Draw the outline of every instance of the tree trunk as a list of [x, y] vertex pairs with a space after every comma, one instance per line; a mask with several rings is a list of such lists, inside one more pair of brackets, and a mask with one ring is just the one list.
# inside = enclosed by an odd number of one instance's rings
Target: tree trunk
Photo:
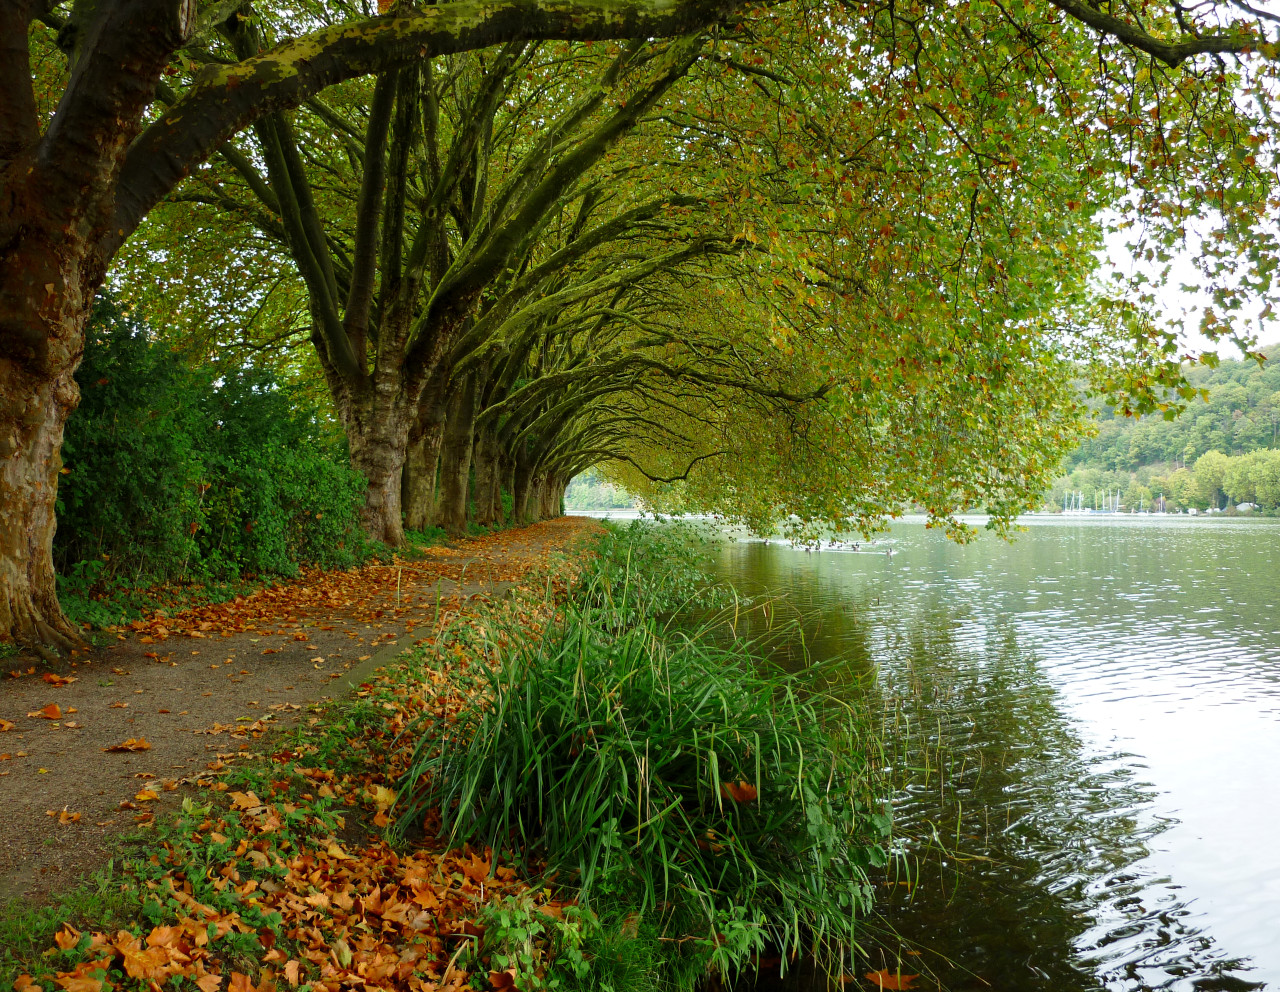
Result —
[[438, 519], [449, 535], [463, 535], [466, 529], [470, 474], [476, 412], [476, 384], [474, 375], [468, 374], [460, 384], [455, 380], [451, 381], [452, 400], [445, 425], [443, 444], [441, 448]]
[[531, 494], [534, 482], [532, 471], [533, 467], [532, 463], [526, 462], [520, 453], [516, 454], [513, 476], [513, 523], [520, 527], [533, 521], [529, 520], [531, 505], [536, 506], [536, 502], [531, 504]]
[[548, 475], [544, 477], [541, 495], [542, 499], [540, 512], [542, 519], [552, 519], [560, 516], [560, 499], [562, 491], [557, 480], [554, 476]]
[[488, 527], [500, 522], [501, 506], [499, 486], [500, 480], [500, 470], [498, 444], [496, 434], [493, 430], [487, 428], [479, 431], [475, 439], [473, 458], [475, 469], [475, 519], [477, 524]]
[[446, 409], [441, 395], [424, 395], [421, 400], [418, 422], [410, 435], [408, 452], [402, 479], [402, 502], [405, 514], [405, 527], [420, 532], [434, 525], [436, 514], [437, 473], [444, 433]]
[[404, 540], [401, 506], [401, 475], [406, 455], [411, 417], [411, 408], [403, 374], [397, 368], [376, 370], [370, 385], [353, 387], [344, 381], [337, 391], [337, 408], [347, 433], [352, 466], [364, 476], [367, 482], [366, 498], [361, 511], [361, 522], [369, 537], [393, 547], [399, 547]]
[[65, 651], [84, 644], [78, 629], [66, 619], [58, 603], [52, 549], [56, 523], [55, 511], [64, 425], [80, 400], [74, 373], [82, 357], [84, 329], [95, 283], [83, 275], [82, 264], [69, 244], [61, 250], [38, 238], [20, 239], [0, 256], [0, 638], [33, 647], [50, 660], [53, 648]]

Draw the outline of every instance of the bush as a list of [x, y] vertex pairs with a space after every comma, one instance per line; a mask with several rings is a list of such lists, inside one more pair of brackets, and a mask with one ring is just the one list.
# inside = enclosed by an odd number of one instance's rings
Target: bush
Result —
[[444, 735], [421, 740], [400, 793], [407, 801], [399, 822], [403, 830], [437, 807], [449, 841], [514, 848], [572, 879], [584, 910], [629, 913], [659, 929], [673, 968], [683, 972], [734, 972], [766, 946], [786, 954], [811, 948], [833, 966], [852, 949], [856, 919], [871, 905], [867, 867], [881, 864], [889, 819], [874, 795], [860, 722], [848, 705], [817, 690], [811, 677], [759, 674], [760, 662], [736, 648], [720, 648], [691, 637], [661, 638], [646, 624], [616, 636], [613, 618], [588, 609], [551, 628], [540, 641], [516, 643]]
[[67, 424], [63, 452], [65, 466], [59, 496], [55, 559], [68, 593], [83, 593], [86, 588], [181, 579], [230, 579], [249, 574], [294, 574], [303, 563], [334, 567], [353, 564], [365, 548], [357, 517], [364, 483], [347, 465], [342, 449], [325, 438], [320, 417], [296, 405], [294, 397], [266, 372], [248, 369], [217, 377], [209, 370], [191, 368], [179, 353], [154, 342], [146, 328], [126, 319], [106, 296], [100, 298], [86, 336], [85, 356], [77, 376], [83, 400]]

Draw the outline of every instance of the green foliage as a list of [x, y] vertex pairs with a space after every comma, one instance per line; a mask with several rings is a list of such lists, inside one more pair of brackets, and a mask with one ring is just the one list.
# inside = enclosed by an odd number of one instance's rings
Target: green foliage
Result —
[[724, 602], [732, 592], [712, 584], [708, 572], [714, 542], [692, 525], [682, 523], [652, 524], [636, 519], [625, 526], [607, 521], [592, 558], [580, 574], [572, 595], [584, 608], [596, 610], [615, 627], [629, 627], [643, 619], [694, 607], [714, 607]]
[[1184, 413], [1172, 421], [1157, 417], [1130, 418], [1119, 415], [1112, 408], [1099, 408], [1096, 435], [1081, 442], [1065, 463], [1069, 471], [1078, 468], [1130, 471], [1157, 464], [1189, 464], [1212, 449], [1231, 455], [1280, 446], [1280, 365], [1253, 361], [1222, 360], [1214, 367], [1205, 365], [1187, 366], [1186, 377], [1193, 388], [1206, 391], [1190, 401]]
[[860, 718], [846, 704], [823, 693], [811, 677], [764, 674], [745, 646], [716, 647], [697, 637], [662, 638], [647, 624], [616, 634], [616, 614], [587, 608], [552, 626], [540, 641], [516, 641], [442, 737], [423, 735], [405, 779], [402, 830], [429, 808], [439, 808], [450, 844], [465, 840], [545, 857], [550, 868], [577, 886], [580, 904], [591, 912], [622, 907], [659, 930], [671, 965], [732, 974], [765, 945], [788, 952], [813, 946], [832, 965], [853, 946], [856, 920], [872, 903], [866, 868], [883, 863], [888, 818], [874, 794]]
[[485, 931], [474, 957], [487, 959], [494, 972], [513, 969], [516, 988], [534, 992], [666, 992], [693, 987], [700, 976], [690, 955], [672, 955], [650, 920], [612, 912], [605, 918], [578, 905], [564, 906], [562, 916], [549, 915], [538, 908], [527, 894], [484, 905], [478, 918]]
[[598, 470], [593, 468], [580, 474], [571, 481], [565, 492], [564, 503], [567, 508], [580, 510], [630, 508], [635, 506], [634, 498], [623, 489], [600, 477]]
[[208, 370], [192, 369], [180, 354], [153, 342], [147, 328], [127, 319], [106, 296], [99, 298], [78, 377], [83, 401], [66, 426], [55, 560], [72, 597], [115, 584], [176, 579], [229, 579], [248, 574], [294, 574], [302, 563], [338, 568], [352, 563], [366, 550], [356, 521], [364, 484], [347, 466], [340, 450], [326, 441], [319, 417], [295, 406], [293, 397], [264, 373], [249, 369], [215, 378]]

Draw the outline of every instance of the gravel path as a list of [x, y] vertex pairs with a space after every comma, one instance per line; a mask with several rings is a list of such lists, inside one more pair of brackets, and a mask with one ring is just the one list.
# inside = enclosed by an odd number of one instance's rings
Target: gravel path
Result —
[[[567, 550], [600, 525], [584, 518], [567, 517], [430, 551], [423, 560], [336, 573], [316, 573], [237, 601], [138, 624], [115, 644], [54, 670], [30, 659], [8, 659], [0, 686], [0, 904], [19, 897], [39, 900], [82, 879], [112, 855], [121, 836], [181, 801], [184, 779], [227, 754], [259, 747], [258, 738], [307, 715], [312, 706], [347, 690], [429, 633], [439, 614], [464, 608], [466, 601], [534, 581], [550, 555]], [[132, 741], [146, 741], [147, 749], [113, 751]]]

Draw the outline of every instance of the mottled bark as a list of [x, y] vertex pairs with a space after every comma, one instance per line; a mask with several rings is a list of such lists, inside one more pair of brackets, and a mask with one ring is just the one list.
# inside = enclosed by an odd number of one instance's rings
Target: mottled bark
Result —
[[60, 453], [65, 422], [80, 400], [73, 374], [82, 356], [84, 326], [92, 290], [72, 258], [61, 255], [57, 244], [36, 234], [22, 239], [0, 255], [0, 640], [13, 640], [48, 652], [50, 648], [68, 649], [80, 642], [80, 634], [59, 609], [52, 556], [58, 479], [62, 464]]
[[402, 488], [402, 500], [406, 529], [422, 531], [433, 525], [436, 517], [436, 501], [437, 473], [445, 423], [446, 408], [441, 395], [423, 396], [417, 421], [409, 437], [409, 447], [403, 471]]
[[521, 525], [533, 522], [530, 518], [530, 506], [536, 507], [536, 502], [531, 503], [531, 492], [534, 483], [533, 464], [517, 453], [513, 470], [512, 483], [513, 505], [512, 515], [514, 524]]
[[501, 522], [502, 510], [500, 491], [501, 469], [497, 437], [493, 429], [483, 428], [477, 432], [474, 444], [473, 459], [475, 483], [475, 523], [487, 527]]
[[474, 375], [467, 375], [461, 383], [451, 383], [452, 396], [448, 416], [446, 420], [440, 462], [438, 513], [439, 524], [451, 535], [461, 535], [466, 531], [468, 495], [476, 409], [476, 385]]
[[407, 449], [414, 391], [397, 369], [379, 369], [371, 378], [371, 384], [351, 384], [343, 380], [334, 391], [338, 411], [347, 435], [352, 466], [365, 477], [367, 484], [366, 498], [361, 511], [362, 524], [369, 537], [396, 548], [404, 542], [404, 534], [401, 507], [401, 475]]

